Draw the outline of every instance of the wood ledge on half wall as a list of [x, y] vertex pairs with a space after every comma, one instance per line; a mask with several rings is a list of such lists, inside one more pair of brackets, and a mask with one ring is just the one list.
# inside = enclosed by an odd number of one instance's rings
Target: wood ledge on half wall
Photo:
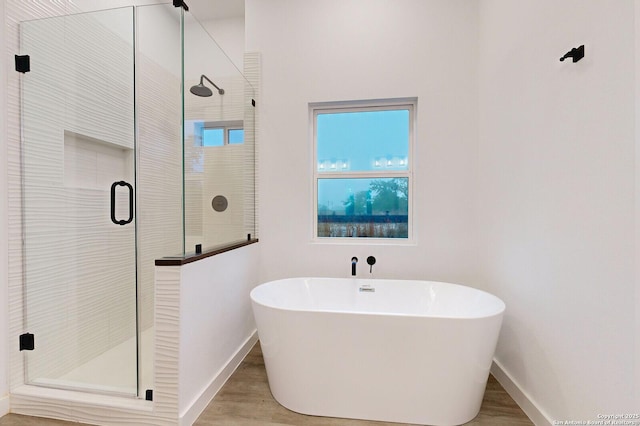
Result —
[[179, 266], [204, 259], [213, 256], [233, 250], [259, 242], [259, 239], [252, 239], [248, 238], [247, 240], [228, 244], [220, 246], [213, 247], [201, 253], [189, 253], [182, 256], [169, 256], [154, 260], [156, 266]]

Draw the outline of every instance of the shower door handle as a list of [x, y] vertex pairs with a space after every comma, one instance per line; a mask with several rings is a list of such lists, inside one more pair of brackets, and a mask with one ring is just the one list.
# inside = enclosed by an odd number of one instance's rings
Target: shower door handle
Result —
[[[124, 181], [115, 182], [111, 185], [110, 200], [111, 219], [114, 224], [121, 225], [125, 225], [133, 221], [133, 210], [134, 206], [133, 199], [133, 189], [132, 185]], [[115, 215], [116, 195], [116, 186], [124, 186], [128, 188], [129, 192], [129, 216], [127, 220], [117, 220]]]

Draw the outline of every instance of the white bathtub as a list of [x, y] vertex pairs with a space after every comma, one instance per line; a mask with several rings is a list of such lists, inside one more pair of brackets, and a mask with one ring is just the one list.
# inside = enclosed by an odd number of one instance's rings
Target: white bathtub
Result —
[[277, 401], [290, 410], [311, 415], [436, 425], [458, 425], [473, 419], [479, 412], [505, 308], [504, 303], [495, 296], [473, 288], [447, 283], [421, 281], [314, 278], [295, 278], [269, 282], [252, 289], [251, 298], [271, 391]]

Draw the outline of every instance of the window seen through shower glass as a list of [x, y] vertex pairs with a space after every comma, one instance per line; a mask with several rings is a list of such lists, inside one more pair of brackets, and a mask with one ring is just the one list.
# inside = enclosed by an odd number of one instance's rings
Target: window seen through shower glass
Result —
[[216, 147], [233, 144], [240, 144], [244, 143], [244, 131], [240, 123], [231, 125], [215, 127], [210, 125], [202, 129], [202, 144], [206, 147]]
[[312, 105], [314, 145], [315, 237], [319, 239], [330, 238], [392, 238], [409, 240], [411, 233], [411, 154], [413, 142], [413, 128], [415, 100], [397, 102], [320, 104]]

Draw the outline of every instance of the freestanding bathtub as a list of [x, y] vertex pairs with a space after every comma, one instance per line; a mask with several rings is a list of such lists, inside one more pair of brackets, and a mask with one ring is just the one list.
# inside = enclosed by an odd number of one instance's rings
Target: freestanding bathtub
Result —
[[261, 344], [271, 392], [279, 403], [290, 410], [311, 415], [436, 425], [458, 425], [473, 419], [479, 412], [501, 325], [505, 305], [499, 298], [477, 289], [453, 284], [423, 281], [316, 278], [295, 278], [273, 281], [260, 285], [251, 291], [252, 305]]

